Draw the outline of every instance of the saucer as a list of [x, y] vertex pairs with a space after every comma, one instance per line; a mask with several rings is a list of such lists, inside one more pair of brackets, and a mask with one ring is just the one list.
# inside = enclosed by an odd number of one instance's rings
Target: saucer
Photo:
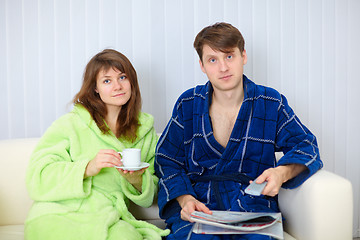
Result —
[[130, 171], [134, 171], [141, 170], [141, 169], [149, 167], [150, 164], [146, 162], [143, 162], [139, 165], [141, 166], [135, 167], [130, 167], [118, 166], [114, 166], [117, 168], [121, 168], [119, 169]]

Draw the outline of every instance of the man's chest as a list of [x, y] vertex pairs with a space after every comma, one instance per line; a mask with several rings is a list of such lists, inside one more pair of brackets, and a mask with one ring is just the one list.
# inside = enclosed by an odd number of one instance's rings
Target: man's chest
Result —
[[222, 145], [225, 149], [229, 140], [237, 118], [238, 111], [235, 110], [230, 112], [214, 111], [210, 111], [211, 122], [214, 135], [214, 136], [218, 143]]

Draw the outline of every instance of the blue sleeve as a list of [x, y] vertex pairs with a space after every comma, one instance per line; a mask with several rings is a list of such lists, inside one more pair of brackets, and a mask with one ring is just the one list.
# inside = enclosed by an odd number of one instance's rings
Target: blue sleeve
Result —
[[184, 121], [182, 112], [184, 111], [182, 98], [180, 97], [174, 108], [172, 117], [163, 132], [158, 142], [156, 150], [155, 170], [156, 174], [159, 178], [159, 185], [158, 202], [160, 214], [160, 217], [165, 218], [169, 215], [169, 211], [171, 212], [174, 205], [178, 205], [175, 199], [179, 196], [186, 194], [196, 196], [187, 173], [186, 166], [187, 166], [184, 142]]
[[297, 164], [301, 164], [306, 166], [307, 170], [299, 174], [299, 175], [283, 184], [282, 187], [287, 188], [295, 188], [302, 184], [303, 182], [317, 171], [323, 166], [320, 156], [316, 138], [300, 121], [288, 104], [287, 100], [282, 94], [278, 113], [276, 141], [276, 147], [278, 151], [284, 152], [284, 156], [278, 161], [278, 165]]

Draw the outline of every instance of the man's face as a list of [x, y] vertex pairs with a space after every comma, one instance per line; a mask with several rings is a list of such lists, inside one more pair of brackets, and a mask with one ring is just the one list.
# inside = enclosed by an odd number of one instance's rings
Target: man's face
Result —
[[235, 47], [229, 53], [225, 53], [220, 51], [216, 51], [211, 48], [207, 45], [203, 45], [203, 53], [202, 60], [199, 61], [201, 69], [207, 76], [214, 88], [224, 91], [231, 90], [238, 87], [242, 87], [243, 66], [247, 63], [247, 57], [245, 49], [241, 55], [239, 48]]

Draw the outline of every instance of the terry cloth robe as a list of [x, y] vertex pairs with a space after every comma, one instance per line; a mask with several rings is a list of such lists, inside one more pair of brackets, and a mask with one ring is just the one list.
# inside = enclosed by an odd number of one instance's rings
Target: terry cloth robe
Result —
[[[322, 167], [317, 144], [315, 136], [304, 126], [296, 116], [283, 95], [271, 88], [257, 85], [244, 76], [244, 99], [229, 140], [225, 148], [215, 140], [213, 133], [209, 110], [213, 90], [210, 82], [188, 90], [182, 94], [176, 103], [171, 118], [158, 142], [156, 153], [155, 168], [156, 174], [160, 178], [159, 183], [158, 203], [161, 217], [165, 219], [171, 232], [167, 239], [185, 239], [191, 228], [191, 224], [180, 219], [180, 207], [176, 199], [179, 195], [189, 194], [205, 204], [211, 210], [224, 210], [250, 212], [279, 212], [277, 198], [266, 196], [251, 196], [244, 193], [246, 186], [266, 169], [282, 165], [295, 163], [304, 165], [308, 168], [296, 177], [283, 184], [283, 188], [295, 188]], [[190, 239], [219, 239], [219, 236], [198, 235], [192, 234]], [[276, 163], [275, 152], [283, 151], [284, 156]], [[239, 182], [235, 180], [225, 180], [225, 177], [233, 179], [240, 174], [244, 179]], [[263, 239], [268, 237], [255, 235], [255, 239]], [[244, 235], [234, 236], [243, 239]], [[221, 179], [215, 180], [215, 176]]]
[[[158, 179], [154, 174], [153, 165], [157, 136], [153, 126], [153, 117], [145, 113], [140, 113], [139, 118], [140, 126], [137, 133], [138, 137], [135, 142], [130, 142], [123, 139], [117, 139], [113, 133], [107, 135], [102, 133], [88, 112], [82, 105], [78, 104], [74, 107], [73, 111], [61, 117], [50, 126], [43, 136], [32, 154], [26, 174], [26, 183], [30, 196], [34, 201], [25, 224], [25, 239], [30, 240], [39, 240], [72, 239], [76, 240], [135, 239], [159, 239], [163, 236], [167, 235], [169, 230], [163, 230], [144, 221], [137, 221], [127, 209], [128, 199], [143, 207], [149, 207], [152, 203], [157, 190]], [[124, 178], [120, 174], [116, 168], [103, 168], [98, 175], [84, 179], [84, 174], [88, 162], [94, 158], [100, 149], [113, 149], [121, 152], [124, 148], [141, 148], [141, 161], [150, 163], [142, 177], [142, 193], [138, 191]]]

